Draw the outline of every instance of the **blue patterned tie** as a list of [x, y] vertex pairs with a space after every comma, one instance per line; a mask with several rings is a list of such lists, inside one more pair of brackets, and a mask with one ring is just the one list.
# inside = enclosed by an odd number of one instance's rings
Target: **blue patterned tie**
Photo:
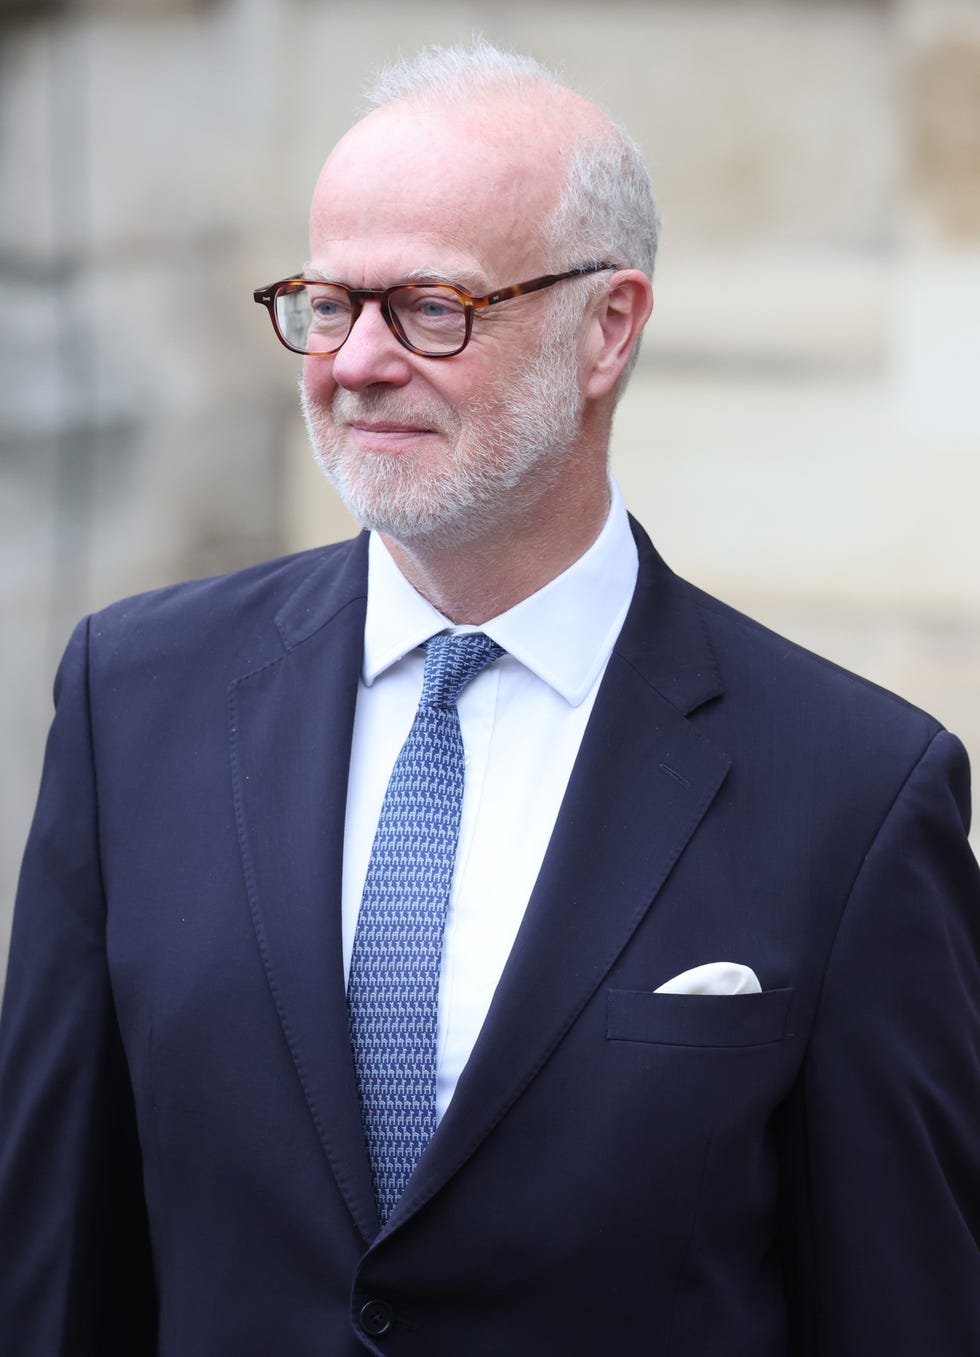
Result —
[[380, 1221], [384, 1224], [435, 1129], [438, 993], [444, 929], [453, 876], [464, 781], [464, 753], [456, 702], [465, 685], [504, 651], [482, 632], [458, 636], [436, 635], [427, 644], [422, 694], [413, 725], [392, 770], [373, 845], [353, 945], [348, 993], [351, 1044]]

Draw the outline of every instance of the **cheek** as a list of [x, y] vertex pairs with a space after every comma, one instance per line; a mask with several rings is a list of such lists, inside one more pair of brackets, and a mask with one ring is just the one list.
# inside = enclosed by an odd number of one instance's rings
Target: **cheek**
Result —
[[333, 364], [330, 359], [306, 356], [303, 361], [302, 383], [308, 399], [319, 402], [330, 401], [337, 387], [332, 374]]
[[472, 345], [463, 354], [440, 363], [433, 359], [428, 376], [429, 386], [440, 400], [458, 412], [464, 412], [475, 407], [479, 409], [495, 404], [498, 397], [508, 391], [512, 383], [510, 366], [499, 352], [487, 356]]

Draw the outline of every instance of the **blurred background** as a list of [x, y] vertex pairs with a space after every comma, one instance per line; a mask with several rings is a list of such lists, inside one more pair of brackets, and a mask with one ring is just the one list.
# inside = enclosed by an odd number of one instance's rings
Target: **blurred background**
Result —
[[296, 405], [298, 362], [277, 344], [251, 290], [298, 269], [305, 258], [307, 200], [325, 152], [357, 114], [361, 87], [374, 64], [427, 43], [465, 40], [476, 33], [539, 57], [628, 125], [649, 158], [665, 219], [653, 323], [615, 432], [614, 469], [629, 502], [675, 569], [785, 633], [925, 706], [963, 737], [980, 765], [980, 9], [978, 0], [511, 0], [408, 3], [377, 0], [0, 0], [0, 682], [0, 975], [17, 866], [36, 794], [54, 667], [76, 617], [131, 591], [227, 569], [344, 535], [353, 529], [312, 466]]

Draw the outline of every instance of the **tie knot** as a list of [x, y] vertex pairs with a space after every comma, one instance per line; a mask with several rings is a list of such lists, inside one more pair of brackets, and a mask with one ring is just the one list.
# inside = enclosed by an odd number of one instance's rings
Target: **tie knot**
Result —
[[420, 706], [446, 709], [454, 707], [463, 688], [484, 668], [504, 654], [503, 648], [482, 632], [462, 635], [435, 635], [425, 644], [426, 660]]

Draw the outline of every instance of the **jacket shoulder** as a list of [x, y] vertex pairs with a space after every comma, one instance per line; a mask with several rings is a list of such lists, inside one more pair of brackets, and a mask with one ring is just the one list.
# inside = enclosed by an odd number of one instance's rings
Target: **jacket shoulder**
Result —
[[86, 619], [91, 653], [109, 668], [163, 664], [210, 655], [236, 667], [251, 668], [276, 658], [329, 618], [332, 610], [366, 594], [366, 543], [359, 538], [274, 559], [225, 574], [178, 583], [121, 599]]
[[725, 691], [747, 703], [760, 723], [768, 721], [781, 738], [807, 740], [813, 748], [847, 748], [859, 758], [891, 751], [904, 759], [917, 759], [944, 727], [934, 716], [896, 693], [803, 646], [692, 585], [683, 583], [698, 611], [718, 661]]

